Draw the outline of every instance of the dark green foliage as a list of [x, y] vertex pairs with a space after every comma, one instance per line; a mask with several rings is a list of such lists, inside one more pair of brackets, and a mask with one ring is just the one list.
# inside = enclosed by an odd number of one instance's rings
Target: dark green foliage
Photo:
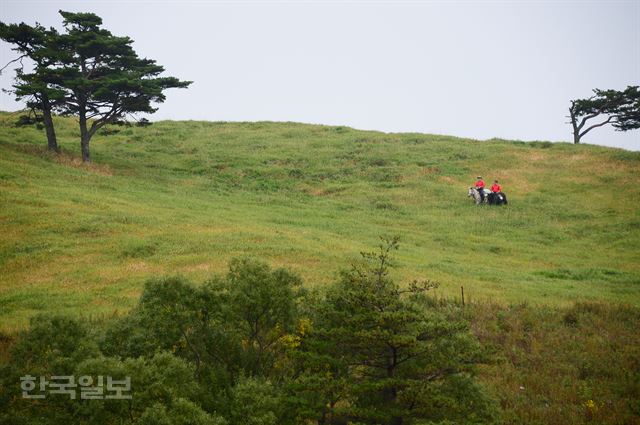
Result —
[[[594, 89], [594, 95], [587, 99], [579, 99], [571, 101], [571, 106], [569, 110], [574, 133], [574, 143], [579, 143], [581, 138], [593, 129], [594, 129], [610, 123], [617, 131], [626, 131], [640, 128], [640, 90], [638, 86], [628, 86], [625, 90], [621, 91], [613, 90], [606, 90]], [[596, 118], [603, 115], [607, 116], [607, 119], [598, 123], [585, 128], [589, 120]]]
[[[18, 125], [25, 125], [35, 121], [37, 129], [46, 128], [49, 149], [58, 153], [59, 149], [52, 119], [52, 112], [64, 103], [64, 92], [53, 85], [54, 78], [51, 72], [51, 67], [60, 56], [59, 35], [55, 29], [47, 29], [38, 24], [32, 27], [24, 23], [8, 25], [0, 21], [0, 39], [15, 46], [13, 50], [19, 54], [18, 58], [10, 62], [20, 61], [20, 67], [16, 69], [16, 82], [8, 92], [14, 94], [17, 101], [24, 100], [29, 111], [28, 115], [21, 116]], [[33, 61], [34, 65], [32, 72], [25, 72], [22, 58], [28, 58]]]
[[140, 419], [143, 423], [152, 419], [158, 419], [160, 414], [164, 414], [166, 423], [176, 424], [187, 423], [217, 424], [222, 423], [215, 415], [209, 415], [192, 400], [198, 400], [203, 389], [193, 378], [193, 365], [166, 352], [161, 352], [149, 358], [142, 357], [123, 361], [113, 358], [94, 358], [79, 364], [74, 373], [78, 376], [111, 376], [115, 379], [121, 379], [130, 376], [132, 384], [132, 400], [87, 400], [75, 407], [77, 416], [86, 419], [87, 423], [116, 423], [125, 418]]
[[194, 403], [184, 399], [177, 399], [168, 406], [160, 403], [157, 403], [147, 409], [136, 424], [143, 425], [226, 425], [227, 421], [222, 417], [210, 415], [203, 411]]
[[33, 374], [40, 374], [50, 372], [61, 374], [68, 374], [72, 372], [76, 364], [83, 360], [94, 356], [98, 351], [97, 347], [90, 336], [88, 327], [81, 322], [64, 316], [47, 317], [43, 316], [36, 316], [31, 321], [29, 330], [20, 336], [12, 351], [12, 356]]
[[528, 146], [536, 148], [547, 149], [549, 149], [553, 147], [553, 143], [548, 141], [536, 141], [528, 143]]
[[195, 364], [198, 376], [204, 368], [206, 374], [237, 376], [238, 372], [242, 370], [252, 375], [262, 375], [269, 376], [276, 367], [276, 361], [284, 348], [281, 339], [295, 330], [297, 314], [297, 300], [301, 295], [300, 288], [301, 278], [283, 269], [271, 270], [265, 264], [246, 259], [232, 260], [228, 276], [216, 278], [197, 288], [179, 277], [148, 281], [138, 306], [128, 317], [113, 324], [108, 330], [102, 349], [111, 354], [125, 356], [148, 355], [158, 350], [169, 350]]
[[[218, 333], [220, 305], [218, 298], [204, 287], [197, 288], [179, 277], [148, 281], [138, 306], [126, 317], [110, 326], [102, 345], [104, 352], [123, 357], [131, 357], [143, 355], [151, 355], [158, 351], [169, 350], [178, 356], [193, 362], [196, 367], [195, 373], [198, 374], [204, 360], [209, 359], [211, 363], [218, 363], [212, 358], [215, 354], [206, 350], [207, 337]], [[217, 344], [223, 345], [223, 341], [215, 339]]]
[[31, 126], [36, 125], [34, 126], [42, 125], [40, 124], [42, 120], [42, 119], [34, 114], [28, 113], [30, 114], [20, 115], [18, 118], [15, 125], [18, 127], [27, 126]]
[[209, 283], [209, 287], [221, 295], [229, 309], [229, 318], [236, 323], [242, 336], [247, 356], [246, 369], [253, 374], [269, 375], [275, 366], [276, 356], [280, 350], [279, 343], [284, 336], [294, 332], [297, 318], [297, 299], [300, 295], [301, 278], [283, 269], [271, 270], [264, 264], [247, 259], [231, 260], [229, 273], [226, 280], [217, 280]]
[[61, 376], [73, 374], [77, 364], [85, 360], [100, 355], [97, 347], [90, 334], [87, 326], [79, 321], [65, 317], [50, 317], [38, 316], [31, 320], [31, 325], [28, 331], [20, 335], [11, 352], [11, 362], [0, 368], [0, 423], [12, 423], [13, 421], [34, 424], [39, 423], [41, 417], [47, 417], [50, 423], [68, 423], [73, 413], [73, 406], [62, 396], [54, 396], [41, 400], [22, 399], [20, 384], [20, 377], [28, 375], [38, 378], [42, 376], [49, 377], [53, 375]]
[[[329, 385], [315, 397], [324, 396], [323, 404], [332, 408], [324, 414], [343, 416], [365, 423], [404, 424], [419, 420], [441, 420], [453, 418], [465, 423], [486, 423], [493, 418], [492, 402], [472, 380], [473, 366], [480, 358], [479, 345], [468, 335], [466, 322], [452, 315], [445, 315], [423, 302], [424, 292], [436, 286], [430, 281], [414, 282], [404, 290], [390, 279], [391, 251], [397, 249], [397, 239], [383, 241], [378, 253], [363, 253], [363, 262], [342, 273], [340, 281], [330, 288], [324, 302], [318, 306], [313, 329], [303, 347], [310, 351], [309, 359], [316, 377], [306, 378], [316, 392], [319, 381]], [[342, 384], [336, 389], [326, 381], [334, 379]]]
[[139, 127], [147, 127], [151, 125], [153, 123], [146, 118], [142, 118], [136, 122], [136, 126]]
[[277, 387], [269, 381], [262, 378], [242, 378], [237, 381], [231, 392], [230, 402], [228, 407], [229, 411], [228, 417], [229, 421], [229, 425], [276, 425], [283, 423], [281, 418], [285, 417], [285, 407], [282, 403], [282, 395]]
[[[300, 277], [284, 269], [272, 269], [264, 263], [245, 258], [232, 260], [227, 275], [216, 277], [197, 287], [179, 276], [148, 281], [137, 307], [124, 317], [109, 321], [92, 333], [83, 323], [68, 318], [34, 318], [31, 329], [19, 338], [3, 371], [0, 406], [5, 414], [0, 420], [33, 425], [46, 415], [49, 423], [253, 425], [299, 424], [304, 423], [339, 424], [344, 423], [381, 424], [440, 423], [450, 419], [458, 423], [490, 423], [494, 417], [494, 403], [473, 380], [473, 364], [478, 361], [480, 352], [458, 310], [439, 309], [423, 295], [436, 284], [428, 281], [415, 281], [403, 290], [389, 277], [390, 252], [398, 247], [394, 238], [377, 253], [363, 253], [363, 261], [341, 275], [341, 279], [324, 292], [304, 293]], [[131, 400], [74, 400], [53, 395], [36, 403], [22, 398], [16, 383], [23, 374], [89, 376], [97, 380], [99, 376], [131, 380]]]

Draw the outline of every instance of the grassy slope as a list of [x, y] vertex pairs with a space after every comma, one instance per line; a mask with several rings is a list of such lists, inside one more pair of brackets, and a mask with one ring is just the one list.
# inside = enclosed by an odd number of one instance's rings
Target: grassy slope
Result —
[[[450, 137], [415, 134], [387, 134], [336, 127], [281, 123], [160, 122], [148, 128], [124, 128], [114, 136], [97, 135], [92, 142], [94, 165], [87, 167], [78, 163], [77, 128], [73, 119], [56, 120], [60, 142], [66, 154], [58, 158], [44, 152], [44, 135], [34, 129], [14, 128], [15, 115], [2, 113], [0, 121], [0, 330], [21, 328], [35, 312], [67, 312], [98, 316], [130, 308], [137, 298], [142, 282], [151, 275], [180, 273], [199, 280], [225, 269], [229, 257], [247, 254], [300, 271], [308, 285], [323, 285], [360, 250], [372, 247], [380, 234], [399, 234], [402, 238], [397, 277], [407, 280], [423, 276], [442, 282], [437, 296], [454, 296], [464, 284], [466, 294], [475, 299], [509, 303], [523, 301], [565, 306], [576, 300], [602, 300], [640, 305], [640, 153], [590, 146], [496, 141], [480, 142]], [[475, 207], [465, 194], [477, 173], [488, 179], [499, 178], [511, 201], [507, 208]]]
[[508, 307], [486, 303], [477, 303], [465, 309], [475, 333], [484, 347], [492, 354], [489, 363], [480, 367], [480, 379], [501, 402], [503, 425], [578, 425], [583, 424], [640, 425], [640, 346], [637, 335], [640, 321], [640, 308], [613, 304], [589, 302], [567, 307], [530, 306], [525, 303]]

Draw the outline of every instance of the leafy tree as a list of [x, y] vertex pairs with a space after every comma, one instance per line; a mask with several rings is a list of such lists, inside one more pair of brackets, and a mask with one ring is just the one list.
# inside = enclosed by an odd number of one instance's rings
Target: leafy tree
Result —
[[11, 356], [13, 361], [33, 373], [46, 373], [54, 370], [59, 374], [71, 373], [77, 363], [98, 353], [98, 348], [91, 337], [88, 326], [78, 320], [63, 316], [48, 316], [38, 315], [31, 319], [29, 329], [20, 336], [16, 344], [12, 347]]
[[[621, 91], [611, 90], [604, 90], [594, 89], [594, 95], [586, 99], [580, 99], [572, 100], [569, 110], [569, 116], [573, 129], [574, 143], [578, 144], [582, 138], [589, 132], [594, 129], [605, 125], [610, 124], [618, 131], [626, 131], [640, 128], [640, 91], [638, 86], [628, 86], [625, 90]], [[589, 125], [589, 121], [602, 116], [606, 118], [595, 124]]]
[[[9, 423], [41, 423], [46, 415], [47, 423], [58, 424], [70, 423], [74, 410], [66, 397], [47, 397], [41, 400], [28, 399], [21, 397], [20, 378], [27, 375], [32, 376], [38, 380], [41, 375], [47, 379], [52, 375], [65, 376], [72, 375], [77, 364], [100, 354], [87, 325], [77, 320], [62, 316], [36, 316], [30, 322], [30, 328], [19, 335], [16, 343], [11, 349], [9, 362], [0, 368], [0, 424]], [[37, 394], [39, 390], [37, 386], [33, 393]]]
[[227, 425], [227, 421], [222, 417], [215, 415], [211, 415], [203, 411], [194, 403], [184, 399], [177, 399], [168, 406], [160, 403], [157, 403], [147, 409], [136, 423], [138, 425]]
[[[13, 48], [20, 56], [8, 63], [3, 69], [13, 62], [19, 62], [22, 66], [16, 69], [16, 80], [12, 90], [7, 91], [16, 95], [16, 101], [24, 100], [30, 112], [29, 115], [21, 117], [20, 123], [27, 124], [34, 122], [42, 122], [45, 129], [49, 150], [59, 152], [52, 116], [52, 111], [64, 101], [64, 92], [52, 85], [50, 68], [58, 58], [58, 45], [59, 35], [55, 29], [47, 29], [38, 24], [32, 27], [24, 23], [8, 25], [0, 22], [0, 39], [17, 47]], [[23, 58], [29, 58], [35, 65], [32, 73], [24, 72]]]
[[[152, 280], [146, 283], [138, 306], [127, 316], [110, 324], [101, 342], [101, 348], [105, 354], [122, 358], [153, 355], [156, 351], [168, 351], [192, 364], [194, 379], [207, 385], [207, 392], [201, 399], [206, 411], [234, 415], [230, 409], [237, 394], [232, 389], [245, 377], [268, 377], [274, 379], [273, 387], [288, 374], [290, 352], [297, 346], [299, 326], [297, 315], [301, 278], [283, 269], [272, 270], [265, 264], [249, 259], [231, 260], [228, 274], [210, 280], [203, 285], [196, 286], [178, 277]], [[287, 423], [278, 417], [278, 423]]]
[[195, 424], [211, 425], [224, 423], [219, 416], [205, 412], [198, 403], [204, 389], [194, 379], [193, 365], [167, 352], [159, 352], [150, 357], [141, 357], [122, 360], [114, 358], [102, 357], [88, 359], [76, 366], [75, 375], [80, 376], [110, 376], [114, 379], [130, 378], [131, 386], [131, 399], [95, 400], [84, 400], [72, 404], [74, 417], [81, 418], [86, 424], [101, 423], [109, 424], [124, 423], [140, 423]]
[[266, 264], [253, 260], [245, 258], [231, 260], [226, 280], [219, 279], [211, 281], [208, 286], [223, 297], [223, 302], [229, 309], [226, 316], [237, 328], [240, 333], [244, 355], [243, 367], [248, 374], [267, 376], [275, 369], [277, 357], [281, 352], [283, 338], [294, 332], [297, 321], [297, 300], [302, 294], [300, 288], [302, 281], [300, 277], [284, 269], [271, 270]]
[[284, 423], [279, 419], [283, 416], [283, 407], [278, 388], [269, 381], [263, 378], [241, 377], [234, 386], [231, 392], [231, 396], [229, 406], [229, 425], [276, 425]]
[[[233, 323], [228, 321], [220, 297], [205, 286], [196, 287], [179, 276], [150, 280], [146, 284], [138, 306], [127, 316], [109, 326], [101, 344], [103, 350], [106, 354], [127, 357], [148, 356], [160, 350], [165, 350], [194, 364], [194, 376], [199, 380], [211, 374], [220, 376], [238, 373], [239, 368], [237, 365], [240, 354], [240, 343]], [[224, 380], [223, 386], [233, 380], [228, 375]]]
[[[206, 412], [200, 406], [203, 399], [204, 388], [194, 378], [194, 365], [167, 352], [159, 352], [150, 356], [124, 359], [102, 356], [87, 325], [77, 320], [64, 317], [50, 317], [38, 316], [32, 320], [30, 329], [20, 336], [11, 351], [10, 361], [0, 368], [0, 424], [38, 424], [42, 423], [55, 424], [115, 424], [150, 423], [225, 425], [225, 421], [214, 412]], [[91, 376], [97, 385], [97, 376], [109, 377], [119, 380], [129, 377], [131, 382], [131, 399], [82, 399], [78, 393], [74, 400], [67, 395], [47, 394], [46, 398], [36, 400], [23, 398], [19, 384], [21, 376], [26, 375], [50, 379], [51, 375], [80, 377]], [[152, 422], [160, 417], [162, 421]]]
[[111, 355], [130, 356], [148, 355], [158, 350], [168, 350], [194, 363], [196, 367], [196, 375], [207, 374], [222, 367], [233, 382], [241, 372], [254, 376], [268, 376], [277, 371], [279, 359], [284, 355], [290, 339], [295, 337], [298, 321], [296, 304], [302, 293], [300, 277], [283, 269], [271, 270], [266, 264], [248, 259], [235, 259], [230, 262], [228, 275], [221, 277], [216, 277], [198, 288], [179, 277], [152, 280], [147, 282], [139, 304], [129, 315], [109, 327], [102, 344], [103, 351]]

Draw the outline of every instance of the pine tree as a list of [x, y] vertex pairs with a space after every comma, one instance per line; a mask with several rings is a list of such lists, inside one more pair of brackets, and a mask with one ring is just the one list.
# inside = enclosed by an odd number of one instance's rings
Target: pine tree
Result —
[[[398, 248], [398, 239], [384, 240], [378, 252], [363, 254], [364, 262], [343, 273], [341, 279], [329, 291], [325, 301], [319, 304], [312, 332], [302, 347], [312, 354], [310, 370], [317, 370], [315, 383], [336, 379], [343, 384], [340, 392], [328, 385], [316, 393], [331, 410], [323, 413], [321, 423], [337, 423], [345, 418], [361, 423], [399, 425], [413, 423], [417, 420], [438, 421], [450, 420], [459, 423], [490, 422], [493, 416], [493, 405], [473, 379], [473, 364], [479, 360], [479, 346], [469, 333], [465, 321], [447, 315], [426, 303], [424, 293], [436, 285], [429, 281], [415, 281], [404, 290], [390, 278], [391, 252]], [[320, 367], [324, 353], [325, 371]], [[315, 382], [310, 376], [304, 382]]]
[[[640, 128], [640, 91], [638, 86], [628, 86], [624, 91], [594, 89], [594, 95], [589, 98], [572, 100], [569, 110], [569, 116], [573, 129], [574, 144], [580, 143], [582, 137], [592, 130], [605, 125], [610, 124], [618, 131], [626, 131]], [[607, 116], [603, 121], [587, 126], [588, 122], [601, 116]]]
[[62, 54], [54, 72], [57, 76], [56, 85], [66, 93], [62, 113], [76, 115], [79, 119], [82, 156], [84, 162], [90, 162], [90, 154], [89, 143], [94, 134], [104, 125], [117, 122], [129, 114], [142, 113], [152, 113], [157, 110], [151, 103], [162, 103], [165, 99], [164, 90], [171, 88], [187, 88], [192, 82], [181, 81], [174, 77], [158, 77], [165, 70], [153, 60], [140, 58], [132, 48], [133, 41], [128, 37], [118, 37], [102, 27], [102, 19], [93, 13], [75, 13], [60, 11], [66, 31], [61, 37], [60, 43]]
[[[47, 29], [38, 24], [32, 27], [24, 23], [8, 25], [0, 22], [0, 39], [14, 45], [13, 51], [18, 52], [19, 56], [7, 64], [3, 69], [12, 63], [18, 62], [22, 65], [16, 69], [16, 81], [12, 89], [7, 91], [16, 95], [16, 101], [24, 100], [30, 112], [28, 116], [22, 118], [22, 122], [30, 123], [34, 120], [43, 124], [47, 135], [48, 147], [51, 151], [59, 152], [52, 116], [52, 111], [64, 101], [64, 92], [52, 86], [50, 68], [58, 58], [58, 45], [59, 35], [55, 29]], [[32, 72], [25, 72], [23, 61], [26, 57], [35, 63]]]

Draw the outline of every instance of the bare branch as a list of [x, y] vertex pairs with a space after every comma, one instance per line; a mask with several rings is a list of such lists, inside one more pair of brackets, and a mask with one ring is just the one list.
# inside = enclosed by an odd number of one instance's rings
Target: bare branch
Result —
[[603, 126], [613, 121], [615, 118], [614, 116], [610, 116], [608, 119], [598, 124], [593, 125], [590, 127], [589, 127], [584, 131], [579, 134], [580, 139], [582, 137], [590, 131], [595, 128]]
[[20, 61], [20, 62], [22, 66], [22, 59], [29, 56], [27, 55], [29, 54], [24, 54], [9, 62], [1, 68], [0, 69], [0, 76], [4, 70], [12, 63]]
[[598, 112], [585, 116], [581, 121], [579, 125], [577, 125], [577, 129], [580, 130], [582, 129], [588, 120], [596, 117], [602, 113], [603, 112], [598, 111]]

